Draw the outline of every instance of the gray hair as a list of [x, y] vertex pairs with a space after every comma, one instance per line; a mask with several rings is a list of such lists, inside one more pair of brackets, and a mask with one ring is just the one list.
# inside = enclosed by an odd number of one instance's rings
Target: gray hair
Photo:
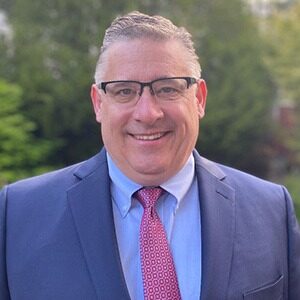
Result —
[[139, 38], [144, 38], [151, 39], [155, 41], [160, 41], [177, 40], [181, 42], [187, 50], [190, 56], [190, 65], [193, 75], [200, 78], [201, 74], [201, 69], [195, 49], [191, 34], [183, 27], [177, 27], [169, 20], [161, 16], [156, 15], [154, 16], [143, 14], [137, 11], [134, 11], [126, 15], [118, 17], [113, 21], [110, 27], [106, 30], [98, 61], [96, 66], [95, 77], [95, 83], [101, 78], [101, 66], [104, 62], [103, 55], [110, 46], [117, 41], [131, 40]]

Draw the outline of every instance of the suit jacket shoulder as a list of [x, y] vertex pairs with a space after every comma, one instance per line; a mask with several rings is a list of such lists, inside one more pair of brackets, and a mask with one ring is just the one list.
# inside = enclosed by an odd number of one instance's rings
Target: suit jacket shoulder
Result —
[[4, 188], [0, 195], [0, 283], [0, 300], [17, 299], [29, 300], [38, 299], [129, 299], [119, 258], [114, 228], [105, 150], [96, 156], [84, 162], [56, 171], [32, 178], [20, 181]]
[[[130, 300], [122, 270], [114, 227], [109, 180], [105, 151], [103, 149], [98, 155], [84, 162], [66, 168], [12, 184], [2, 190], [0, 194], [0, 299], [7, 300], [13, 298], [26, 300], [43, 299], [122, 299]], [[207, 160], [194, 151], [200, 198], [202, 237], [202, 270], [201, 299], [275, 299], [279, 298], [293, 300], [299, 299], [300, 291], [300, 234], [291, 199], [285, 188], [233, 169]]]
[[242, 295], [246, 299], [279, 299], [280, 295], [284, 299], [299, 299], [300, 295], [300, 232], [298, 223], [295, 216], [292, 199], [284, 187], [261, 179], [232, 168], [212, 162], [199, 156], [196, 152], [195, 157], [200, 191], [201, 205], [203, 256], [203, 285], [202, 294], [205, 299], [220, 299], [227, 295], [227, 299], [241, 299]]

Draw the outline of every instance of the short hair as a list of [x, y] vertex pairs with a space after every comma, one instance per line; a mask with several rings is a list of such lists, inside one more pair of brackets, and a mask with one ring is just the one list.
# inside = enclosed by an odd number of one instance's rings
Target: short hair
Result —
[[139, 38], [144, 38], [151, 39], [155, 41], [161, 41], [176, 40], [180, 41], [187, 50], [190, 57], [190, 66], [194, 76], [200, 78], [201, 74], [201, 69], [198, 57], [195, 50], [191, 34], [183, 27], [176, 27], [170, 20], [158, 15], [150, 16], [136, 11], [134, 11], [123, 16], [118, 17], [112, 22], [110, 26], [105, 32], [102, 46], [100, 49], [100, 53], [96, 67], [95, 76], [95, 83], [101, 78], [101, 66], [104, 61], [103, 55], [108, 48], [114, 43], [118, 41], [131, 40]]

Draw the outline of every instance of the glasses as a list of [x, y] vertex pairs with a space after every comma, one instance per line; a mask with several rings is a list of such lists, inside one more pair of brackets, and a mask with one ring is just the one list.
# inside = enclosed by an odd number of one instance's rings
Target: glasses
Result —
[[101, 89], [117, 103], [136, 103], [141, 96], [144, 90], [144, 87], [148, 86], [152, 95], [154, 95], [158, 100], [167, 101], [175, 101], [179, 99], [183, 96], [188, 88], [197, 82], [197, 79], [192, 77], [172, 77], [170, 78], [163, 78], [154, 80], [150, 82], [143, 82], [128, 80], [118, 80], [114, 81], [102, 82], [97, 85], [98, 88]]

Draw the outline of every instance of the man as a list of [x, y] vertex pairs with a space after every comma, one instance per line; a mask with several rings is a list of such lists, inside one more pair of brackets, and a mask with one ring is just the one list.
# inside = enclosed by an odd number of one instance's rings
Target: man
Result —
[[104, 149], [94, 157], [77, 165], [10, 185], [2, 189], [0, 205], [1, 211], [0, 299], [38, 300], [53, 299], [189, 299], [213, 300], [262, 299], [300, 299], [300, 233], [289, 194], [284, 188], [202, 158], [194, 149], [198, 134], [199, 122], [204, 116], [207, 91], [205, 81], [201, 79], [200, 68], [190, 35], [184, 28], [178, 28], [165, 18], [133, 12], [115, 20], [106, 32], [91, 90], [91, 96], [97, 122], [101, 124]]

